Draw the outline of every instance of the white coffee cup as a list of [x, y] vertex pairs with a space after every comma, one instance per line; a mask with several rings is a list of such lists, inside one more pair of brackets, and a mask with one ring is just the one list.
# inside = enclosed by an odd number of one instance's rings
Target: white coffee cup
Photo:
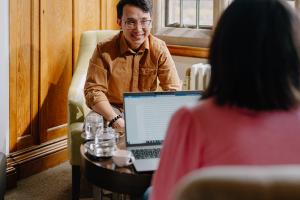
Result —
[[117, 166], [121, 167], [131, 165], [135, 160], [134, 156], [133, 155], [130, 151], [124, 150], [118, 150], [120, 149], [117, 150], [112, 153], [112, 157], [113, 161]]

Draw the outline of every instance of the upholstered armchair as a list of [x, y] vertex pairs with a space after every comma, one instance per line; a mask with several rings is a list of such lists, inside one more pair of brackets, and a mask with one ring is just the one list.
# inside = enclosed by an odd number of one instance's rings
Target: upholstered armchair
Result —
[[68, 142], [69, 160], [72, 167], [72, 189], [73, 199], [78, 199], [79, 195], [80, 185], [80, 146], [82, 142], [81, 134], [83, 129], [84, 116], [89, 112], [89, 108], [86, 106], [85, 101], [83, 90], [87, 72], [89, 61], [95, 48], [97, 43], [106, 39], [113, 36], [120, 31], [114, 30], [97, 30], [95, 31], [87, 31], [82, 34], [80, 40], [80, 44], [78, 57], [75, 70], [69, 90], [68, 95]]
[[4, 154], [0, 152], [0, 200], [4, 200], [4, 196], [6, 188], [6, 158], [5, 154]]
[[295, 199], [300, 199], [300, 165], [280, 165], [278, 166], [230, 166], [210, 167], [193, 172], [182, 179], [182, 180], [177, 186], [176, 194], [173, 196], [175, 200], [239, 200], [272, 200]]

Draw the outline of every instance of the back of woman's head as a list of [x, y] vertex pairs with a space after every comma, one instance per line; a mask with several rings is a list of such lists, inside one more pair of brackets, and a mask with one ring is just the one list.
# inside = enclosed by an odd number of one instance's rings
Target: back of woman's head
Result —
[[223, 13], [215, 30], [211, 45], [209, 58], [212, 69], [211, 81], [207, 90], [202, 98], [214, 97], [217, 104], [234, 106], [257, 110], [286, 110], [299, 105], [300, 99], [300, 68], [299, 53], [300, 42], [299, 38], [300, 32], [300, 24], [299, 19], [295, 12], [284, 2], [280, 0], [235, 0]]

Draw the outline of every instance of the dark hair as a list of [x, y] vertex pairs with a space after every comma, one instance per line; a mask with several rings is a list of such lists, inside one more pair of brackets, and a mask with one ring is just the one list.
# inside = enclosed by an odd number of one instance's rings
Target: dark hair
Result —
[[300, 44], [299, 35], [300, 22], [296, 12], [284, 2], [280, 0], [235, 0], [223, 13], [215, 30], [213, 38], [211, 42], [209, 60], [212, 68], [210, 84], [204, 94], [203, 99], [213, 97], [218, 105], [226, 105], [240, 107], [255, 110], [287, 110], [300, 104], [300, 64], [299, 60], [300, 56], [299, 51]]
[[123, 12], [123, 7], [126, 5], [132, 5], [137, 7], [144, 11], [143, 12], [152, 14], [152, 5], [151, 0], [120, 0], [117, 5], [117, 18], [120, 19], [122, 18]]

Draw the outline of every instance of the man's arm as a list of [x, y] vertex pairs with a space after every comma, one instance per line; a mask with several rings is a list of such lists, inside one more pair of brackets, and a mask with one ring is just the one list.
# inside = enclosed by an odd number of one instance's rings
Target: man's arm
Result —
[[[107, 85], [108, 81], [107, 74], [107, 68], [104, 63], [105, 63], [102, 58], [100, 52], [98, 44], [90, 60], [88, 69], [87, 76], [84, 88], [84, 92], [86, 100], [87, 106], [104, 117], [105, 120], [110, 121], [117, 116], [116, 112], [114, 111], [105, 94], [107, 91], [108, 86]], [[124, 120], [121, 118], [112, 124], [113, 128], [124, 128]]]

